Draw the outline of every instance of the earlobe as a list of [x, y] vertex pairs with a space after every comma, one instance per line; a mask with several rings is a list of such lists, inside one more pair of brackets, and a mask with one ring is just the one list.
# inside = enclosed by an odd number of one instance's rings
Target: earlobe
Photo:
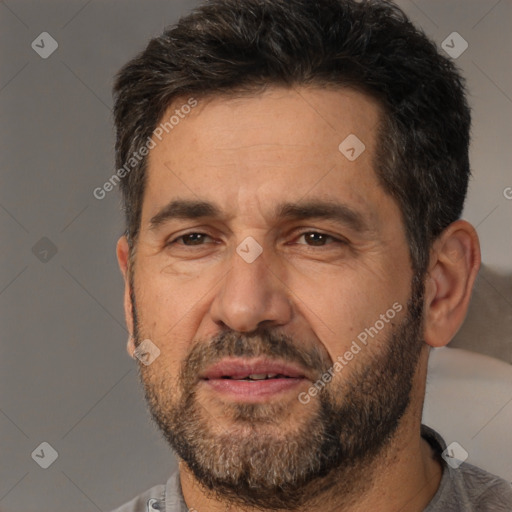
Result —
[[434, 347], [444, 346], [450, 342], [462, 324], [466, 315], [473, 287], [480, 265], [481, 257], [478, 236], [472, 225], [465, 221], [459, 220], [449, 225], [435, 242], [431, 252], [431, 259], [425, 285], [425, 315], [424, 334], [426, 343]]
[[135, 345], [135, 340], [133, 336], [133, 335], [130, 334], [126, 346], [128, 354], [131, 358], [135, 359], [134, 353], [136, 348]]
[[117, 242], [116, 252], [119, 266], [124, 278], [124, 304], [125, 318], [130, 337], [127, 348], [129, 354], [132, 355], [130, 352], [131, 347], [130, 344], [130, 340], [133, 340], [132, 333], [133, 335], [133, 316], [131, 300], [131, 290], [129, 262], [130, 252], [128, 241], [124, 235]]

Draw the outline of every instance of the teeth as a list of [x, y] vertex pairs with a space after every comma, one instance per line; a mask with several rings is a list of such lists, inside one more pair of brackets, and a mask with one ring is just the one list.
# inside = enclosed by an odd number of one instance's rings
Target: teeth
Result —
[[253, 380], [264, 380], [266, 379], [268, 374], [252, 374], [247, 377]]
[[251, 374], [246, 377], [237, 379], [233, 378], [231, 379], [236, 380], [250, 380], [259, 381], [274, 378], [279, 375], [276, 373], [273, 373], [269, 374]]
[[263, 374], [251, 374], [245, 377], [241, 378], [237, 378], [228, 376], [223, 376], [222, 379], [241, 380], [249, 380], [258, 381], [276, 378], [276, 377], [281, 378], [288, 378], [287, 376], [275, 373]]

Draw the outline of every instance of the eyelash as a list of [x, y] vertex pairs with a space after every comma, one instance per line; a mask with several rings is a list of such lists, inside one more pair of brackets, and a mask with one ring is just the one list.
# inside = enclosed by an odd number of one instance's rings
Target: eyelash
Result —
[[[178, 241], [192, 235], [198, 235], [205, 236], [211, 238], [210, 236], [205, 233], [199, 232], [189, 232], [191, 233], [186, 233], [168, 242], [165, 246], [180, 245], [183, 247], [189, 248], [198, 247], [205, 244], [189, 245], [181, 244], [177, 244]], [[334, 241], [335, 243], [345, 245], [346, 243], [344, 240], [338, 239], [326, 233], [318, 231], [313, 231], [309, 230], [298, 234], [297, 239], [305, 235], [314, 234], [323, 236]], [[315, 246], [306, 244], [298, 244], [301, 245], [305, 245], [309, 247], [326, 247], [326, 245]], [[332, 244], [327, 244], [328, 245]]]

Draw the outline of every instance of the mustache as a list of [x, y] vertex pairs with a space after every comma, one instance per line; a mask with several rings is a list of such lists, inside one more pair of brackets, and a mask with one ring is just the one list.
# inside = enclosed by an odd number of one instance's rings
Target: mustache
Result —
[[208, 367], [227, 357], [243, 357], [247, 358], [265, 356], [271, 359], [279, 359], [291, 363], [299, 364], [302, 368], [320, 376], [334, 363], [323, 345], [317, 343], [306, 346], [298, 343], [290, 336], [264, 328], [249, 334], [243, 334], [233, 331], [224, 331], [207, 343], [198, 342], [194, 345], [183, 363], [180, 375], [182, 382], [190, 383], [198, 380], [198, 375]]

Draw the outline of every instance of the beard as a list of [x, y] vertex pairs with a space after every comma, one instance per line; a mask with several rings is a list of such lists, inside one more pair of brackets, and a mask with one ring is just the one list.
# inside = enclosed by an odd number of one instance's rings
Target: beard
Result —
[[[319, 377], [333, 366], [333, 362], [321, 344], [305, 346], [286, 336], [265, 328], [246, 335], [227, 330], [209, 342], [201, 341], [194, 343], [182, 364], [177, 378], [164, 371], [155, 372], [151, 366], [139, 365], [145, 395], [152, 417], [173, 449], [208, 494], [222, 501], [263, 510], [293, 510], [312, 502], [335, 485], [337, 494], [349, 496], [369, 480], [372, 464], [391, 442], [400, 422], [410, 403], [414, 377], [422, 349], [423, 280], [418, 274], [413, 278], [411, 296], [403, 319], [398, 323], [390, 322], [389, 334], [381, 340], [378, 348], [367, 345], [349, 364], [349, 373], [343, 378], [333, 379], [306, 405], [290, 407], [288, 402], [246, 404], [222, 402], [222, 417], [216, 417], [208, 409], [208, 401], [200, 401], [197, 391], [201, 371], [225, 357], [257, 357], [263, 355], [299, 364]], [[137, 346], [144, 338], [137, 327], [135, 298], [132, 294], [132, 306], [135, 322], [134, 338]]]

